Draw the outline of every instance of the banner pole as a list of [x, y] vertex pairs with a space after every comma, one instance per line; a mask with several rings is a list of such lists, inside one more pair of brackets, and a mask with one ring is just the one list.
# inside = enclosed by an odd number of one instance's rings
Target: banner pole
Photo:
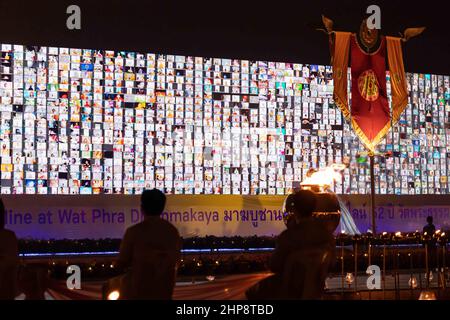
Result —
[[372, 227], [372, 232], [375, 237], [376, 233], [376, 227], [375, 206], [375, 186], [374, 165], [374, 153], [370, 151], [369, 155], [370, 159], [370, 167], [371, 197], [371, 207]]

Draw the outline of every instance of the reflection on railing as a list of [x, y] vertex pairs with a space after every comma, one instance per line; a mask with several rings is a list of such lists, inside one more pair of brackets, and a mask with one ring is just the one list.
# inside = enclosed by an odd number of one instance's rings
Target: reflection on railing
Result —
[[[368, 293], [367, 298], [371, 299], [371, 292], [382, 292], [382, 298], [386, 298], [386, 292], [394, 293], [394, 299], [404, 298], [404, 290], [410, 290], [410, 297], [415, 297], [423, 293], [420, 298], [432, 297], [437, 289], [438, 297], [441, 290], [443, 293], [450, 285], [450, 273], [446, 260], [448, 252], [446, 233], [438, 231], [432, 235], [417, 233], [403, 234], [399, 232], [392, 234], [383, 233], [375, 238], [371, 234], [350, 236], [343, 234], [337, 237], [337, 257], [335, 265], [331, 269], [326, 288], [330, 292], [340, 292], [344, 294], [350, 292], [359, 293], [364, 291]], [[379, 275], [380, 285], [378, 290], [372, 291], [368, 286], [368, 277], [372, 280]], [[366, 274], [369, 266], [379, 267], [380, 274]], [[434, 290], [429, 292], [425, 290]]]

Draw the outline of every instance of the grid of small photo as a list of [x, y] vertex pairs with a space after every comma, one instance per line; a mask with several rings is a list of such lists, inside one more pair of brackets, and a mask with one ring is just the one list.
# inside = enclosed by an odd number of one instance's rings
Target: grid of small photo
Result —
[[[331, 66], [183, 56], [104, 50], [94, 50], [2, 44], [0, 62], [0, 133], [1, 194], [139, 194], [146, 188], [158, 188], [172, 194], [287, 194], [297, 187], [311, 168], [319, 169], [334, 163], [346, 163], [343, 179], [334, 186], [336, 193], [363, 194], [370, 192], [369, 162], [362, 146], [332, 100], [333, 84]], [[377, 194], [449, 194], [450, 150], [450, 89], [448, 76], [408, 74], [410, 102], [400, 121], [380, 145], [375, 167]]]

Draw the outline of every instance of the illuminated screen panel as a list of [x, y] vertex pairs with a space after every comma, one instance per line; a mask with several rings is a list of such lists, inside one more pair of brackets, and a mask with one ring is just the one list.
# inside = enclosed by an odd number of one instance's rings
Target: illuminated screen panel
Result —
[[[131, 52], [48, 47], [37, 47], [3, 44], [1, 48], [0, 93], [1, 194], [32, 194], [137, 194], [148, 188], [157, 188], [176, 194], [287, 194], [297, 187], [311, 168], [323, 168], [333, 163], [347, 163], [343, 178], [334, 187], [337, 193], [364, 194], [370, 191], [369, 161], [360, 143], [332, 99], [333, 86], [331, 66], [167, 55]], [[448, 76], [407, 74], [410, 102], [400, 121], [381, 144], [375, 166], [377, 194], [448, 194], [450, 163], [450, 93]]]

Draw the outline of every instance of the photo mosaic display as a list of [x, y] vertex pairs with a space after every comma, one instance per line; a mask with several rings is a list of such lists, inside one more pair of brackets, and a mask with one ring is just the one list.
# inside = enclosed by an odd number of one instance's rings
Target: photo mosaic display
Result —
[[[157, 188], [173, 194], [287, 194], [297, 187], [309, 170], [323, 168], [334, 163], [346, 164], [341, 181], [336, 181], [334, 192], [349, 194], [365, 194], [370, 192], [369, 161], [363, 147], [333, 102], [332, 67], [319, 65], [182, 56], [119, 51], [45, 47], [2, 44], [0, 54], [0, 136], [1, 194], [138, 194], [147, 188]], [[377, 194], [448, 194], [450, 165], [450, 97], [449, 76], [408, 73], [409, 104], [398, 124], [393, 127], [379, 147], [375, 165]]]

